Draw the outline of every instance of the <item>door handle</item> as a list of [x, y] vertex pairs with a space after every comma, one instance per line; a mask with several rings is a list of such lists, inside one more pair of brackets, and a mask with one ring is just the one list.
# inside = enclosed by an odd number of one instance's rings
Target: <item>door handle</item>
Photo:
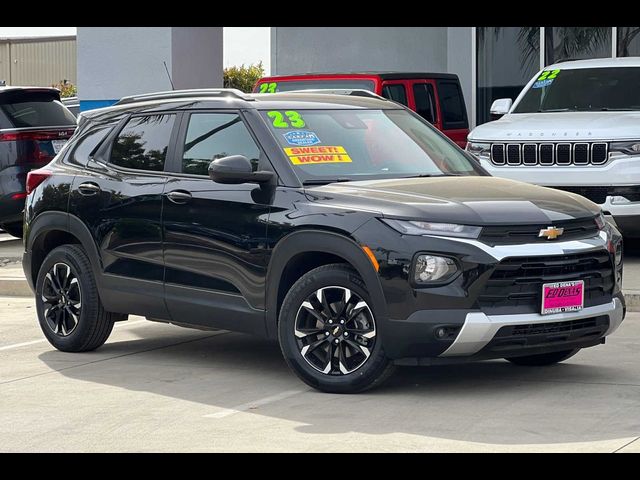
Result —
[[175, 190], [166, 194], [167, 198], [172, 202], [176, 204], [186, 204], [191, 200], [192, 196], [189, 192], [179, 190]]
[[95, 195], [101, 192], [101, 188], [96, 184], [92, 182], [85, 182], [87, 183], [83, 183], [78, 186], [78, 190], [80, 194], [86, 196]]

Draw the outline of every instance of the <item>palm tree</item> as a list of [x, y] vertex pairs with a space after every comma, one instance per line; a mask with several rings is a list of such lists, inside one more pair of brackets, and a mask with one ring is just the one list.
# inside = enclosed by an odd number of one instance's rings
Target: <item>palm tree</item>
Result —
[[631, 43], [634, 39], [640, 32], [640, 27], [618, 27], [618, 36], [617, 55], [623, 57], [630, 56], [629, 48]]

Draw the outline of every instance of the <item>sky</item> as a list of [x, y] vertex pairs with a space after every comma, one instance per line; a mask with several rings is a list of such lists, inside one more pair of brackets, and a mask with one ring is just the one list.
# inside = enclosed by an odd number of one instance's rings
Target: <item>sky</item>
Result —
[[[224, 27], [224, 54], [223, 59], [224, 67], [236, 65], [256, 63], [262, 61], [266, 74], [270, 74], [270, 27]], [[76, 35], [76, 27], [0, 27], [0, 37], [33, 36], [64, 35]]]

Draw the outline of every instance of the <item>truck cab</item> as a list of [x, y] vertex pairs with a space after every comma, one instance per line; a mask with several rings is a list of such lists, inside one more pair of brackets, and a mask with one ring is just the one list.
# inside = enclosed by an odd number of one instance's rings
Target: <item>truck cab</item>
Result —
[[253, 93], [270, 93], [314, 89], [362, 89], [371, 91], [383, 97], [404, 105], [416, 112], [461, 147], [465, 147], [469, 128], [466, 108], [458, 76], [454, 74], [442, 73], [398, 72], [362, 72], [358, 73], [331, 73], [269, 76], [258, 80]]

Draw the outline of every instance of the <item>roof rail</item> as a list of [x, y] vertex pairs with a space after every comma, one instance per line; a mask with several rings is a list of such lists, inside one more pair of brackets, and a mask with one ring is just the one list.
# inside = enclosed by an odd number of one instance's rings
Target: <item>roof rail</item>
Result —
[[307, 93], [330, 94], [366, 97], [374, 98], [387, 101], [387, 99], [371, 91], [363, 89], [302, 89], [298, 90], [295, 90], [283, 92], [280, 93]]
[[253, 101], [254, 99], [248, 96], [238, 89], [218, 88], [211, 88], [209, 89], [195, 89], [177, 90], [158, 92], [136, 95], [122, 97], [115, 105], [120, 105], [151, 100], [159, 100], [193, 97], [233, 97], [247, 101]]

